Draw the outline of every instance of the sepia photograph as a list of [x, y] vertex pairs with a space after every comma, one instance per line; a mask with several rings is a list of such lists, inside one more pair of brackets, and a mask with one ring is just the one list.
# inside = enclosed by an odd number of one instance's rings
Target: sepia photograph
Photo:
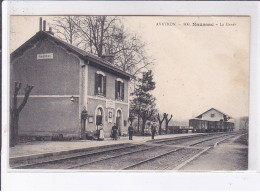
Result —
[[10, 16], [10, 85], [9, 169], [39, 169], [43, 172], [48, 169], [63, 170], [79, 170], [102, 171], [106, 170], [139, 171], [235, 171], [248, 170], [249, 99], [250, 16], [157, 16], [65, 15], [63, 16]]

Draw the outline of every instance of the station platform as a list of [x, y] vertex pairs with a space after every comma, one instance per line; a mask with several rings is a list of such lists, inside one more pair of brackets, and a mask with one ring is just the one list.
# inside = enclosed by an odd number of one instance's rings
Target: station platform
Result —
[[[19, 144], [14, 147], [9, 149], [10, 150], [9, 157], [11, 159], [20, 158], [24, 157], [25, 158], [31, 158], [31, 157], [35, 158], [44, 156], [48, 156], [48, 154], [56, 154], [62, 152], [73, 152], [73, 150], [86, 149], [103, 146], [130, 143], [143, 143], [147, 141], [151, 140], [151, 136], [133, 136], [133, 140], [129, 140], [128, 137], [121, 137], [117, 140], [113, 140], [112, 138], [108, 138], [102, 141], [93, 140], [89, 140], [67, 141], [45, 141], [32, 142], [21, 144]], [[155, 136], [155, 139], [161, 139], [179, 137], [184, 136], [197, 135], [197, 133], [188, 133], [184, 134], [171, 134], [165, 135]]]

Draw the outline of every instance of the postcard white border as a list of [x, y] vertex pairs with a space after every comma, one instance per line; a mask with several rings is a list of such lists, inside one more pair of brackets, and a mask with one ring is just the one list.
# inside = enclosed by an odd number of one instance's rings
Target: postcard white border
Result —
[[[63, 190], [91, 190], [95, 189], [104, 190], [187, 190], [207, 190], [211, 189], [218, 190], [232, 190], [237, 189], [246, 190], [259, 189], [260, 173], [255, 173], [260, 171], [260, 118], [260, 101], [260, 93], [258, 88], [260, 85], [260, 68], [256, 66], [260, 63], [259, 56], [260, 51], [259, 47], [260, 43], [260, 20], [259, 16], [260, 6], [259, 2], [163, 2], [150, 2], [146, 1], [140, 2], [130, 1], [126, 2], [110, 1], [102, 2], [98, 1], [82, 2], [78, 1], [72, 2], [65, 1], [61, 2], [41, 2], [23, 1], [25, 2], [10, 1], [2, 3], [3, 11], [3, 32], [2, 95], [2, 190], [33, 190], [37, 189], [44, 190], [48, 189]], [[67, 173], [35, 173], [7, 172], [7, 152], [8, 148], [7, 135], [8, 114], [7, 114], [9, 98], [8, 86], [7, 82], [8, 78], [9, 51], [9, 15], [64, 15], [72, 15], [159, 15], [220, 15], [235, 16], [242, 15], [251, 17], [251, 34], [250, 57], [250, 112], [249, 161], [250, 171], [246, 172], [219, 173], [196, 173], [170, 172], [164, 173], [160, 172], [156, 173], [124, 173], [126, 172], [106, 173], [79, 172]]]

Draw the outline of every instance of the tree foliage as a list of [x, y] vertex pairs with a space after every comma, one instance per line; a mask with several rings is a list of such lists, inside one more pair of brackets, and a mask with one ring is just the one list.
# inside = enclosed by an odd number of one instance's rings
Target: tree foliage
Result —
[[155, 83], [153, 80], [153, 75], [151, 70], [148, 71], [143, 73], [143, 74], [142, 78], [138, 79], [138, 83], [136, 87], [134, 93], [134, 97], [132, 101], [131, 99], [131, 113], [135, 115], [136, 115], [142, 119], [142, 134], [144, 134], [144, 132], [146, 121], [151, 119], [154, 115], [156, 111], [155, 104], [156, 106], [155, 101], [156, 99], [150, 92], [155, 89]]

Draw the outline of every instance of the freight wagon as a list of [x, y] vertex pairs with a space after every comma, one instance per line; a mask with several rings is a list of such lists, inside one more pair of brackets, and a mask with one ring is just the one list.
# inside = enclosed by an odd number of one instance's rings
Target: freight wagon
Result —
[[212, 121], [196, 119], [190, 119], [189, 122], [189, 127], [191, 127], [193, 133], [198, 132], [196, 133], [211, 132], [222, 132], [233, 131], [234, 127], [234, 123], [230, 122], [222, 121]]

